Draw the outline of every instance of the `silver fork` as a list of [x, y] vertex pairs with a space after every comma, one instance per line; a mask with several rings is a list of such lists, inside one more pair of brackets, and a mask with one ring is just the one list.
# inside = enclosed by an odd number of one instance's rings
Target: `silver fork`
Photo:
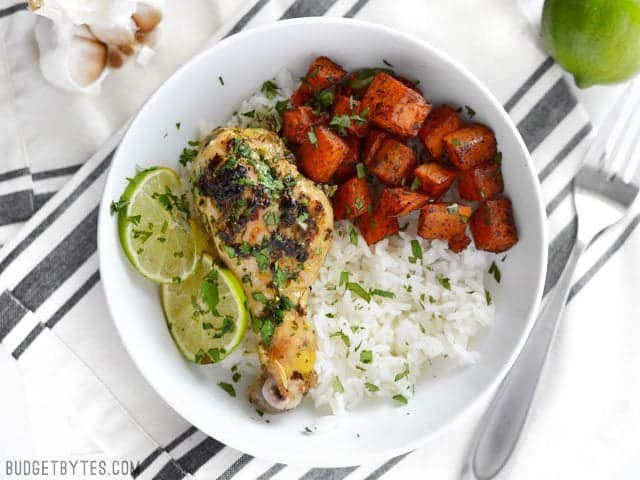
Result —
[[551, 293], [545, 306], [541, 311], [521, 352], [499, 388], [476, 433], [462, 473], [462, 479], [488, 480], [495, 477], [507, 463], [523, 429], [540, 376], [565, 305], [579, 258], [586, 248], [601, 234], [628, 215], [639, 191], [639, 186], [631, 181], [640, 160], [640, 95], [635, 95], [633, 83], [627, 89], [607, 116], [605, 123], [589, 148], [582, 165], [573, 182], [573, 198], [578, 214], [578, 231], [576, 243], [563, 271]]

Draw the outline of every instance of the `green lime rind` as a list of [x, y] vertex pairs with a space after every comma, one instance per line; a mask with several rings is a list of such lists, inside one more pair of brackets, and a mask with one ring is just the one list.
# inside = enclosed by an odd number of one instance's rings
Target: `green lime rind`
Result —
[[[250, 320], [246, 305], [246, 298], [240, 283], [231, 271], [218, 265], [209, 254], [204, 254], [193, 274], [181, 283], [166, 284], [161, 286], [161, 301], [168, 328], [178, 349], [187, 360], [196, 364], [216, 363], [223, 360], [241, 343]], [[215, 311], [211, 310], [213, 297], [217, 299], [214, 303]], [[214, 290], [217, 295], [211, 295]]]
[[628, 80], [640, 71], [640, 0], [545, 0], [541, 24], [543, 41], [547, 50], [561, 66], [574, 75], [576, 83], [579, 87], [584, 88], [598, 84], [612, 84]]
[[198, 258], [191, 225], [188, 220], [188, 209], [181, 195], [182, 188], [180, 178], [176, 172], [169, 168], [161, 167], [154, 167], [142, 171], [131, 179], [121, 198], [126, 205], [118, 211], [118, 231], [121, 245], [132, 266], [141, 274], [153, 282], [162, 284], [182, 281], [189, 277], [196, 267]]

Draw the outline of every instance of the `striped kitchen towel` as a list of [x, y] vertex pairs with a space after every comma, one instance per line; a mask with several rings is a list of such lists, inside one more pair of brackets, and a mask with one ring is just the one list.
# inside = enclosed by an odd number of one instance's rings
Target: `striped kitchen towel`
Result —
[[[182, 419], [147, 385], [122, 347], [105, 306], [96, 251], [96, 229], [98, 206], [107, 170], [121, 133], [116, 134], [52, 197], [0, 251], [0, 341], [21, 367], [31, 405], [52, 404], [111, 458], [127, 458], [139, 462], [133, 478], [305, 479], [448, 478], [456, 478], [464, 451], [480, 411], [475, 411], [425, 447], [397, 458], [381, 460], [375, 464], [326, 470], [308, 465], [282, 465], [251, 457], [219, 443]], [[465, 0], [438, 2], [379, 0], [256, 0], [244, 3], [243, 12], [217, 33], [217, 38], [276, 19], [315, 15], [340, 15], [382, 23], [426, 39], [458, 58], [486, 83], [504, 105], [518, 127], [532, 155], [543, 188], [550, 228], [549, 263], [546, 291], [554, 284], [573, 244], [577, 224], [570, 194], [570, 182], [587, 147], [592, 126], [570, 90], [561, 69], [538, 48], [526, 21], [511, 1], [493, 0], [474, 7]], [[593, 301], [588, 295], [577, 295], [593, 281], [635, 230], [640, 219], [637, 215], [624, 222], [585, 257], [572, 292], [573, 303]], [[562, 396], [562, 385], [542, 382], [541, 398]], [[511, 478], [551, 478], [551, 475], [531, 476], [536, 469], [525, 463]], [[594, 480], [609, 464], [591, 469]], [[609, 272], [611, 284], [625, 272]], [[578, 458], [569, 456], [561, 461], [572, 462]], [[548, 438], [531, 441], [553, 442]], [[533, 424], [539, 418], [534, 410]]]

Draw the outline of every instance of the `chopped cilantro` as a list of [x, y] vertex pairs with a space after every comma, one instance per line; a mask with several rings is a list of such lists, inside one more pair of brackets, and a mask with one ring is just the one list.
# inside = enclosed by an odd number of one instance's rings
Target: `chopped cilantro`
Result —
[[382, 60], [384, 64], [391, 68], [394, 68], [394, 66], [389, 62], [385, 59]]
[[418, 177], [414, 177], [410, 187], [411, 191], [416, 191], [420, 189], [421, 187], [421, 183], [419, 178]]
[[360, 353], [360, 361], [365, 364], [369, 364], [372, 363], [373, 358], [372, 351], [370, 350], [362, 350]]
[[129, 203], [127, 200], [121, 199], [117, 201], [112, 201], [110, 205], [110, 214], [113, 215], [117, 213], [124, 212]]
[[409, 373], [409, 364], [405, 362], [403, 371], [399, 373], [394, 377], [394, 381], [396, 382], [404, 378], [408, 377]]
[[132, 223], [133, 225], [138, 226], [140, 222], [141, 218], [141, 215], [136, 215], [134, 216], [129, 216], [127, 217], [127, 221], [128, 223]]
[[356, 165], [356, 169], [357, 177], [361, 179], [364, 178], [365, 178], [366, 174], [365, 168], [363, 163], [357, 163]]
[[177, 130], [179, 130], [181, 126], [181, 122], [176, 122], [175, 126]]
[[489, 274], [493, 275], [494, 278], [497, 283], [500, 283], [501, 279], [501, 272], [500, 270], [494, 261], [493, 260], [488, 271]]
[[289, 101], [288, 99], [286, 100], [282, 100], [277, 102], [275, 106], [275, 108], [277, 112], [281, 117], [283, 114], [289, 106]]
[[236, 383], [240, 380], [241, 376], [242, 375], [238, 372], [235, 372], [232, 377], [233, 382]]
[[438, 276], [437, 279], [438, 283], [444, 288], [448, 290], [451, 290], [450, 280], [448, 277], [444, 277]]
[[391, 398], [393, 399], [400, 403], [404, 405], [406, 405], [408, 404], [408, 400], [402, 395], [400, 394], [396, 394], [398, 395], [395, 395]]
[[265, 94], [268, 99], [273, 99], [275, 98], [277, 94], [279, 89], [277, 85], [272, 81], [268, 80], [263, 83], [261, 90], [261, 92]]
[[476, 114], [476, 113], [472, 108], [467, 105], [465, 105], [465, 108], [468, 115], [471, 120]]
[[355, 282], [349, 282], [346, 284], [346, 288], [364, 300], [368, 303], [369, 303], [371, 299], [371, 295], [359, 284]]
[[485, 290], [485, 297], [487, 305], [491, 305], [492, 303], [492, 298], [490, 293], [486, 288]]
[[253, 299], [263, 304], [267, 304], [268, 302], [268, 300], [264, 293], [260, 292], [253, 292], [252, 295]]
[[339, 286], [346, 285], [348, 284], [349, 280], [349, 272], [342, 271], [340, 275]]
[[347, 348], [349, 348], [351, 344], [350, 342], [350, 338], [345, 334], [341, 331], [335, 333], [330, 335], [332, 337], [339, 336]]
[[368, 391], [372, 393], [374, 393], [380, 390], [380, 388], [376, 385], [372, 383], [368, 382], [365, 382], [365, 386]]
[[354, 226], [349, 226], [349, 233], [350, 243], [356, 246], [358, 245], [358, 235], [357, 231], [352, 227]]
[[503, 156], [502, 152], [498, 151], [495, 156], [494, 159], [494, 160], [496, 163], [500, 163], [502, 162], [502, 158]]
[[337, 128], [339, 134], [343, 136], [346, 135], [346, 129], [351, 126], [351, 118], [347, 115], [336, 115], [330, 120], [329, 126]]
[[335, 375], [332, 381], [332, 385], [335, 392], [340, 394], [344, 393], [344, 388], [339, 377]]
[[389, 298], [395, 298], [395, 294], [392, 292], [384, 290], [378, 289], [373, 289], [371, 292], [372, 295]]
[[208, 350], [208, 353], [213, 362], [219, 362], [220, 360], [220, 351], [218, 348], [215, 348]]
[[231, 384], [224, 382], [219, 382], [217, 385], [221, 388], [227, 393], [231, 396], [235, 398], [236, 394], [234, 387]]
[[418, 240], [414, 239], [410, 242], [414, 261], [411, 263], [415, 263], [418, 260], [422, 261], [423, 259], [423, 253], [422, 249]]
[[205, 305], [208, 307], [210, 312], [215, 312], [219, 301], [219, 295], [217, 282], [218, 278], [218, 272], [214, 269], [207, 273], [203, 279], [200, 286], [200, 296]]
[[315, 147], [313, 148], [317, 148], [318, 144], [318, 140], [316, 135], [314, 131], [312, 130], [310, 130], [307, 135], [309, 142]]
[[279, 220], [279, 215], [277, 211], [273, 210], [272, 210], [265, 213], [264, 216], [265, 223], [270, 226], [274, 226], [278, 224]]

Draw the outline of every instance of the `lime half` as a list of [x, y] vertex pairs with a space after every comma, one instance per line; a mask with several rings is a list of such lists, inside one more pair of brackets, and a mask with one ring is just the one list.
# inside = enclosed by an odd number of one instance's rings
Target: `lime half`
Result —
[[246, 305], [246, 298], [240, 283], [231, 271], [218, 265], [211, 256], [205, 253], [193, 274], [183, 282], [161, 285], [161, 299], [169, 330], [177, 346], [185, 358], [194, 363], [200, 364], [215, 363], [225, 358], [241, 342], [249, 322], [249, 316]]
[[187, 278], [195, 269], [197, 262], [197, 255], [186, 200], [181, 194], [181, 182], [177, 172], [164, 167], [144, 170], [135, 176], [123, 193], [121, 200], [126, 206], [119, 211], [118, 218], [119, 235], [122, 247], [133, 266], [144, 276], [157, 283], [179, 282]]

